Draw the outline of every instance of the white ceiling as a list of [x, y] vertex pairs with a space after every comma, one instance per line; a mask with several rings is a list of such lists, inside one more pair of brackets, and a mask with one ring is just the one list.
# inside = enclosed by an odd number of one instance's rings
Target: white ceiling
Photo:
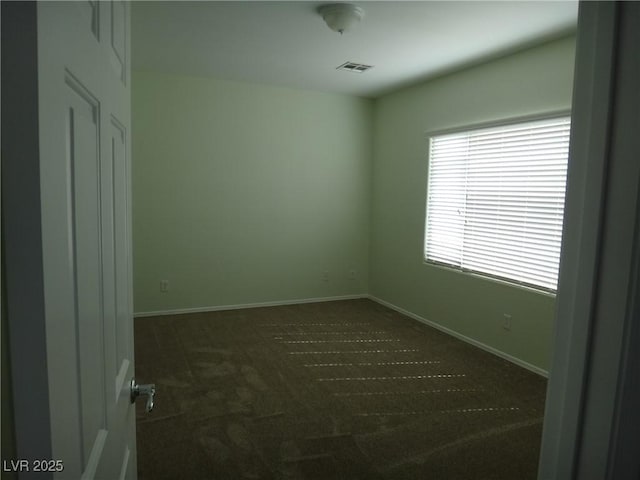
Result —
[[[571, 33], [576, 28], [577, 1], [355, 1], [366, 12], [362, 21], [354, 30], [341, 35], [330, 30], [316, 11], [318, 6], [328, 2], [303, 1], [161, 2], [133, 2], [132, 27], [133, 69], [212, 77], [371, 97], [435, 76]], [[373, 69], [363, 73], [339, 71], [335, 68], [347, 61], [372, 65]]]

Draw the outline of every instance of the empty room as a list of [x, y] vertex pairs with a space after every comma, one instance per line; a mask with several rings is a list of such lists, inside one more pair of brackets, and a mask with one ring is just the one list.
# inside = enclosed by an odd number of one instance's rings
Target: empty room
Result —
[[[138, 405], [138, 469], [140, 478], [206, 478], [536, 478], [547, 372], [549, 367], [568, 146], [577, 13], [577, 3], [495, 3], [365, 2], [346, 12], [323, 11], [320, 4], [303, 2], [133, 4], [132, 13], [132, 132], [133, 236], [136, 379], [156, 386], [155, 410], [145, 414], [143, 400]], [[496, 162], [474, 178], [495, 174], [494, 183], [469, 187], [468, 221], [493, 223], [451, 233], [450, 196], [428, 205], [429, 171], [430, 137], [446, 139], [466, 131], [479, 131], [479, 151], [492, 153]], [[520, 176], [521, 163], [543, 155], [542, 170]], [[331, 30], [337, 13], [355, 15], [345, 32]], [[448, 176], [430, 189], [459, 192]], [[454, 236], [466, 237], [464, 258]], [[539, 131], [540, 139], [518, 145]]]
[[638, 150], [640, 8], [633, 2], [560, 1], [368, 1], [347, 3], [303, 1], [2, 2], [2, 478], [106, 479], [481, 480], [638, 479], [638, 381], [640, 329], [640, 168]]

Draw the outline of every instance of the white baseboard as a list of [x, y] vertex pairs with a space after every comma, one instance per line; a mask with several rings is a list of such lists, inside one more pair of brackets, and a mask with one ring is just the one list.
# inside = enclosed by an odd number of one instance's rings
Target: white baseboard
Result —
[[406, 316], [484, 350], [544, 377], [548, 377], [547, 371], [476, 340], [441, 325], [395, 305], [369, 294], [357, 294], [353, 295], [274, 301], [243, 304], [188, 308], [134, 313], [134, 318], [208, 312], [253, 308], [325, 302], [366, 298], [398, 312]]
[[180, 314], [208, 312], [252, 308], [279, 306], [336, 301], [369, 298], [368, 294], [357, 294], [353, 295], [299, 299], [277, 301], [263, 302], [244, 304], [229, 305], [176, 309], [159, 311], [139, 312], [134, 312], [134, 318], [157, 316], [162, 316]]
[[367, 295], [367, 298], [393, 310], [454, 337], [465, 342], [475, 346], [539, 375], [548, 378], [548, 371], [510, 355], [497, 349], [441, 325], [395, 305], [371, 295]]

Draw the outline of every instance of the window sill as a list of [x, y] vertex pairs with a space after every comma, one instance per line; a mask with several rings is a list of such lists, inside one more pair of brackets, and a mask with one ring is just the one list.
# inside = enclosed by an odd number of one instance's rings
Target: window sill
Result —
[[471, 271], [467, 271], [441, 264], [431, 262], [423, 260], [423, 265], [467, 276], [474, 277], [478, 279], [499, 284], [526, 291], [532, 293], [556, 299], [557, 292], [554, 292], [529, 286], [490, 276], [477, 273]]

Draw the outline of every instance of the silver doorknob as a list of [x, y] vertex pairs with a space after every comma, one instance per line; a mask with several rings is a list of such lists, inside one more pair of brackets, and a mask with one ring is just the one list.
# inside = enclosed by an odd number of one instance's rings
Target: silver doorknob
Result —
[[131, 403], [135, 402], [136, 398], [142, 395], [147, 395], [146, 412], [148, 413], [152, 411], [154, 407], [154, 399], [156, 391], [155, 384], [148, 384], [138, 385], [132, 377], [130, 384], [130, 397]]

